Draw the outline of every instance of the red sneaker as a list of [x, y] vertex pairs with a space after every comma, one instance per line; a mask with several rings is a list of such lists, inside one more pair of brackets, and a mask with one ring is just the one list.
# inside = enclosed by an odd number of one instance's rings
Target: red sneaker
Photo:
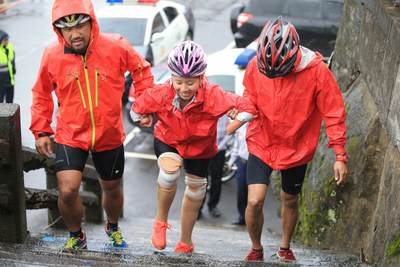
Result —
[[190, 246], [180, 241], [179, 240], [174, 250], [174, 252], [179, 253], [192, 253], [194, 250], [194, 244], [190, 245]]
[[294, 255], [292, 250], [291, 249], [287, 250], [282, 250], [279, 248], [277, 252], [277, 256], [280, 260], [287, 261], [295, 261], [296, 259]]
[[259, 251], [256, 251], [253, 249], [252, 248], [244, 260], [247, 261], [263, 261], [264, 259], [264, 255], [263, 250]]
[[155, 220], [154, 225], [153, 232], [151, 238], [151, 242], [154, 247], [159, 250], [161, 250], [165, 249], [166, 245], [166, 230], [169, 229], [171, 230], [171, 226], [166, 222], [162, 222]]

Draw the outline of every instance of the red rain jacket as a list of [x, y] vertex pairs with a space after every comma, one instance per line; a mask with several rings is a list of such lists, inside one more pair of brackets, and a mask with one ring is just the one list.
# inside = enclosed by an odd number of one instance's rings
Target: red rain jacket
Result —
[[238, 108], [239, 112], [244, 111], [254, 114], [254, 107], [243, 111], [243, 98], [235, 94], [224, 91], [219, 85], [210, 84], [205, 77], [195, 97], [196, 101], [191, 103], [185, 107], [183, 111], [175, 107], [172, 103], [176, 93], [169, 80], [160, 85], [156, 85], [154, 89], [149, 89], [136, 99], [132, 106], [132, 111], [138, 114], [155, 113], [158, 120], [154, 129], [154, 136], [165, 143], [177, 149], [180, 156], [185, 159], [196, 159], [211, 158], [217, 153], [218, 149], [216, 142], [217, 125], [218, 119], [224, 115], [227, 111], [234, 107]]
[[99, 28], [91, 1], [85, 0], [55, 0], [52, 13], [52, 23], [67, 15], [81, 13], [91, 16], [92, 27], [91, 40], [85, 56], [73, 54], [57, 28], [52, 26], [59, 40], [45, 48], [37, 80], [32, 90], [33, 100], [31, 111], [32, 119], [30, 129], [37, 139], [39, 133], [46, 132], [51, 134], [55, 133], [51, 127], [53, 110], [53, 103], [52, 92], [54, 91], [58, 101], [55, 142], [86, 150], [101, 151], [113, 149], [120, 146], [125, 138], [122, 116], [122, 104], [121, 100], [124, 89], [124, 75], [126, 71], [130, 71], [135, 82], [136, 90], [141, 91], [154, 85], [149, 63], [142, 58], [139, 53], [135, 51], [130, 43], [119, 35], [103, 34], [99, 32]]
[[328, 147], [333, 147], [335, 154], [344, 153], [346, 140], [345, 111], [343, 98], [340, 90], [332, 74], [318, 52], [314, 52], [302, 47], [300, 64], [295, 71], [282, 77], [270, 79], [258, 71], [256, 57], [251, 61], [247, 67], [243, 83], [245, 87], [244, 97], [252, 102], [258, 109], [258, 113], [249, 124], [246, 139], [250, 153], [260, 158], [273, 169], [282, 170], [305, 164], [312, 160], [318, 143], [322, 119], [325, 123], [325, 128], [329, 140]]

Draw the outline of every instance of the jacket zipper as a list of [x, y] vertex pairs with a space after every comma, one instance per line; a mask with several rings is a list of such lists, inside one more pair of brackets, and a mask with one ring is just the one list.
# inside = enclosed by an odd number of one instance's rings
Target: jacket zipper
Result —
[[83, 106], [86, 110], [86, 104], [82, 88], [81, 84], [79, 80], [78, 72], [74, 71], [76, 72], [74, 72], [76, 81], [80, 92], [81, 97], [83, 104]]
[[141, 78], [143, 73], [142, 72], [142, 67], [139, 63], [137, 64], [139, 69], [140, 75]]
[[[91, 149], [89, 150], [93, 150], [95, 144], [96, 128], [94, 116], [94, 113], [92, 101], [90, 89], [90, 84], [88, 71], [87, 69], [86, 56], [82, 56], [82, 61], [83, 59], [85, 78], [86, 82], [86, 86], [88, 97], [88, 101], [90, 114], [92, 126], [92, 140]], [[97, 96], [97, 89], [96, 91], [96, 98]], [[97, 87], [97, 83], [96, 81], [96, 85]]]
[[95, 102], [96, 100], [95, 105], [97, 108], [98, 106], [98, 81], [99, 73], [98, 68], [95, 68], [95, 89], [96, 95]]

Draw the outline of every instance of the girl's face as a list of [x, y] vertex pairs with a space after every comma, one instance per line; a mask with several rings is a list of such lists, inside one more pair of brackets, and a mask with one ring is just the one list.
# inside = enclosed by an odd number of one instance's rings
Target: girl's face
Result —
[[200, 86], [200, 77], [186, 78], [178, 76], [172, 75], [172, 81], [173, 87], [176, 92], [180, 97], [181, 99], [186, 100], [191, 100], [193, 97], [197, 92]]

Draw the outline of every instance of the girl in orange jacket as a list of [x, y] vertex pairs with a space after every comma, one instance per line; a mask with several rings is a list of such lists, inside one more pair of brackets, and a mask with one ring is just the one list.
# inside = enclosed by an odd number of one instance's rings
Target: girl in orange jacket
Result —
[[195, 222], [206, 191], [207, 182], [206, 177], [210, 160], [217, 152], [216, 133], [218, 119], [232, 109], [238, 108], [240, 112], [237, 116], [243, 120], [250, 120], [254, 109], [244, 110], [244, 102], [240, 96], [225, 91], [218, 85], [210, 84], [204, 74], [207, 66], [205, 53], [199, 45], [191, 41], [187, 41], [180, 44], [169, 54], [168, 67], [172, 75], [171, 80], [147, 90], [132, 104], [131, 115], [133, 121], [138, 121], [143, 126], [147, 127], [151, 126], [154, 118], [151, 114], [155, 113], [158, 120], [154, 128], [154, 146], [160, 169], [158, 180], [158, 208], [151, 239], [152, 245], [159, 250], [166, 248], [166, 230], [170, 227], [168, 223], [168, 213], [176, 192], [177, 182], [180, 176], [180, 168], [184, 166], [186, 188], [182, 205], [181, 218], [181, 238], [173, 251], [189, 253], [193, 251], [192, 233]]

